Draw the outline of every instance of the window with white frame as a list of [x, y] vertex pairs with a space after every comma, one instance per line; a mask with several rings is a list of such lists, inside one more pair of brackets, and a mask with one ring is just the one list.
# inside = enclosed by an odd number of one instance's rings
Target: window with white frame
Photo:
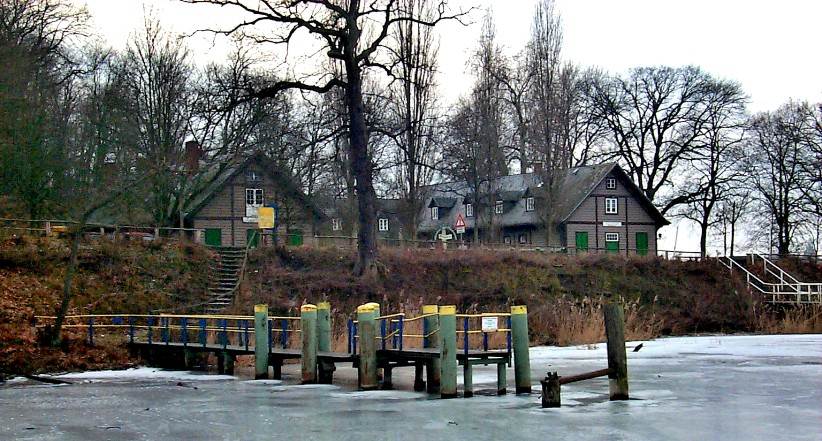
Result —
[[332, 230], [335, 231], [341, 231], [342, 229], [342, 220], [339, 218], [332, 218]]
[[466, 217], [473, 217], [474, 215], [473, 210], [473, 206], [470, 202], [465, 205], [465, 209]]
[[496, 201], [494, 210], [495, 214], [503, 214], [504, 208], [504, 202], [501, 200], [497, 200], [499, 201]]
[[527, 234], [523, 234], [525, 233], [519, 235], [518, 240], [520, 244], [527, 244], [528, 240]]
[[255, 218], [258, 216], [258, 208], [263, 206], [263, 189], [255, 188], [246, 188], [246, 217], [250, 217]]
[[431, 207], [431, 219], [434, 220], [438, 220], [439, 218], [439, 207]]
[[533, 197], [527, 197], [526, 200], [526, 211], [534, 211], [535, 207], [535, 198]]
[[511, 244], [512, 242], [511, 236], [504, 236], [503, 240], [504, 244]]
[[618, 199], [616, 198], [606, 198], [605, 201], [605, 213], [608, 214], [617, 214], [618, 212]]
[[609, 189], [616, 189], [616, 179], [612, 177], [610, 177], [606, 179], [606, 188]]
[[379, 231], [384, 232], [389, 230], [389, 219], [385, 218], [379, 218], [378, 221], [378, 225]]
[[250, 169], [245, 171], [246, 182], [251, 183], [251, 182], [258, 183], [261, 179], [260, 175], [255, 171]]
[[619, 233], [605, 233], [605, 241], [608, 242], [619, 242]]

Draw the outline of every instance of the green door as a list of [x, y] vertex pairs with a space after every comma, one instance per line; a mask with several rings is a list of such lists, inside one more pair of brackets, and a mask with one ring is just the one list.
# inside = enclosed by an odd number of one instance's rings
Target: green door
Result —
[[588, 239], [588, 232], [575, 232], [576, 252], [587, 252], [589, 244]]
[[260, 238], [260, 234], [259, 230], [253, 229], [248, 229], [246, 234], [246, 238], [249, 248], [254, 248], [258, 247]]
[[222, 246], [221, 235], [221, 229], [217, 228], [205, 228], [205, 244], [208, 246]]
[[617, 240], [615, 241], [607, 241], [605, 242], [606, 246], [606, 252], [609, 253], [618, 254], [619, 252], [619, 241]]
[[648, 254], [648, 234], [645, 232], [636, 232], [636, 242], [637, 254], [644, 256]]
[[293, 246], [299, 246], [303, 245], [303, 234], [301, 230], [291, 230], [288, 234], [288, 245]]

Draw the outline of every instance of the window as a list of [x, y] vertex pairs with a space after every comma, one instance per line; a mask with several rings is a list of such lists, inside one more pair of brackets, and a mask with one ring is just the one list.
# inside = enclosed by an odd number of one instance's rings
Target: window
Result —
[[473, 205], [470, 203], [469, 203], [465, 205], [465, 209], [466, 217], [473, 217]]
[[519, 243], [522, 244], [527, 244], [528, 240], [527, 234], [520, 234], [518, 238]]
[[610, 177], [606, 179], [606, 188], [609, 189], [616, 189], [616, 179], [611, 177]]
[[605, 241], [608, 242], [619, 242], [619, 233], [605, 233]]
[[261, 178], [260, 177], [260, 176], [256, 171], [252, 170], [246, 170], [245, 175], [247, 183], [248, 182], [259, 182]]
[[503, 214], [504, 208], [504, 204], [502, 200], [498, 200], [495, 204], [495, 208], [494, 210], [495, 214]]
[[385, 218], [380, 218], [378, 221], [378, 227], [379, 231], [384, 232], [389, 230], [389, 219]]
[[431, 207], [431, 219], [434, 220], [438, 220], [439, 218], [439, 212], [438, 208], [440, 207]]
[[342, 220], [339, 218], [332, 218], [332, 230], [335, 231], [341, 231], [342, 229]]
[[256, 218], [258, 214], [257, 211], [259, 207], [263, 206], [263, 189], [255, 188], [246, 188], [246, 217]]
[[608, 214], [617, 214], [618, 212], [618, 199], [616, 198], [606, 198], [605, 201], [605, 213]]
[[534, 211], [535, 207], [535, 201], [534, 197], [529, 197], [527, 198], [526, 199], [526, 211]]
[[511, 236], [504, 236], [503, 240], [504, 244], [511, 244], [512, 242]]

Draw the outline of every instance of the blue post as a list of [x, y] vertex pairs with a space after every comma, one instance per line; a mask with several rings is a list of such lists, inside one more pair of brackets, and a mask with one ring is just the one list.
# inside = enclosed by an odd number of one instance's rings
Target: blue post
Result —
[[168, 345], [170, 337], [169, 334], [170, 331], [169, 326], [169, 319], [170, 318], [167, 317], [163, 318], [164, 323], [163, 336], [163, 340], [166, 345]]
[[287, 348], [288, 342], [288, 322], [285, 318], [281, 322], [281, 344], [283, 349]]
[[483, 332], [483, 349], [486, 353], [488, 350], [488, 334], [487, 332]]
[[94, 342], [94, 331], [93, 327], [94, 325], [94, 320], [91, 316], [88, 320], [88, 344], [93, 346]]
[[129, 317], [128, 322], [129, 320], [129, 342], [133, 344], [134, 343], [135, 325], [135, 321], [134, 317]]
[[238, 345], [242, 347], [245, 343], [244, 342], [243, 327], [241, 322], [237, 322], [237, 328], [238, 334], [237, 332], [238, 338]]
[[404, 316], [399, 316], [399, 321], [398, 323], [399, 327], [398, 331], [399, 339], [399, 350], [403, 350], [403, 344], [404, 324]]
[[352, 328], [353, 332], [352, 339], [352, 344], [353, 346], [352, 353], [356, 353], [357, 349], [357, 336], [358, 328], [357, 323], [352, 323]]
[[245, 350], [247, 351], [249, 348], [249, 322], [248, 320], [244, 320], [244, 333], [245, 339], [244, 337], [245, 343]]
[[182, 341], [184, 347], [186, 347], [188, 342], [188, 336], [187, 323], [188, 319], [184, 317], [181, 320], [182, 333], [181, 337]]
[[348, 347], [348, 352], [349, 354], [353, 354], [353, 345], [352, 347], [353, 335], [352, 331], [353, 329], [353, 320], [349, 319], [347, 323], [347, 327]]
[[386, 348], [386, 343], [385, 339], [386, 333], [386, 328], [385, 319], [383, 319], [382, 318], [380, 327], [381, 337], [381, 347], [384, 351]]
[[463, 335], [464, 353], [467, 355], [469, 351], [469, 318], [465, 317], [463, 321], [464, 334]]
[[220, 339], [220, 343], [224, 349], [226, 348], [228, 343], [227, 324], [227, 320], [225, 319], [220, 319], [219, 324], [221, 327]]
[[206, 319], [200, 319], [199, 322], [200, 327], [199, 338], [200, 342], [204, 348], [205, 347], [206, 347], [207, 342], [206, 329]]
[[511, 353], [512, 347], [512, 343], [511, 322], [511, 318], [509, 315], [507, 318], [507, 326], [508, 330], [506, 338], [508, 340], [506, 341], [507, 347], [507, 352]]
[[147, 335], [147, 340], [149, 345], [153, 344], [152, 339], [154, 321], [154, 317], [149, 316], [147, 319], [147, 324], [148, 328]]
[[389, 334], [391, 334], [392, 342], [392, 349], [396, 349], [397, 347], [397, 333], [395, 332], [398, 328], [396, 323], [392, 320], [390, 321], [389, 330]]
[[268, 323], [268, 351], [270, 354], [274, 346], [273, 339], [273, 324], [274, 326], [273, 320], [269, 320]]

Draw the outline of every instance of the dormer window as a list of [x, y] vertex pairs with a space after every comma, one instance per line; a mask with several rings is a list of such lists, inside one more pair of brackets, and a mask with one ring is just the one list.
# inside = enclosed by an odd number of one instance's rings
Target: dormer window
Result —
[[245, 174], [246, 182], [259, 182], [261, 179], [261, 177], [256, 171], [252, 170], [246, 170]]
[[474, 215], [473, 210], [473, 206], [470, 202], [465, 205], [465, 209], [466, 217], [473, 217]]
[[535, 210], [535, 198], [533, 197], [527, 197], [526, 200], [526, 211], [530, 212]]
[[380, 218], [378, 221], [378, 225], [379, 231], [384, 232], [389, 231], [389, 219], [385, 218]]
[[438, 220], [439, 218], [439, 207], [434, 206], [436, 207], [430, 207], [431, 219], [434, 220]]
[[332, 218], [332, 231], [341, 231], [342, 229], [342, 220], [339, 218]]
[[497, 200], [495, 204], [494, 210], [495, 214], [503, 214], [504, 210], [504, 201], [500, 200]]
[[608, 177], [606, 180], [606, 189], [607, 189], [611, 190], [616, 189], [616, 179], [612, 177]]
[[616, 198], [605, 198], [605, 214], [618, 214], [618, 199]]

